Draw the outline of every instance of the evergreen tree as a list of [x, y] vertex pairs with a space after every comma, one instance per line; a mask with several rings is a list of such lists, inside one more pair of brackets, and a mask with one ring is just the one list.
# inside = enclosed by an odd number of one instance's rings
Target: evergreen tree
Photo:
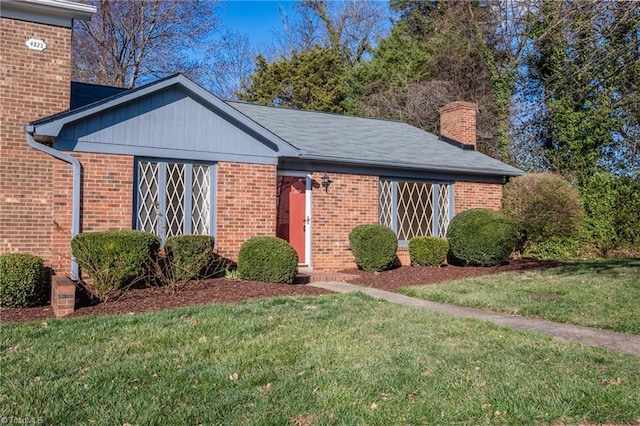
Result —
[[242, 91], [238, 96], [240, 100], [266, 105], [341, 113], [345, 111], [345, 103], [348, 90], [348, 79], [346, 66], [343, 55], [337, 49], [316, 46], [306, 51], [294, 52], [290, 58], [268, 63], [262, 54], [257, 57], [255, 71], [251, 79], [251, 84]]

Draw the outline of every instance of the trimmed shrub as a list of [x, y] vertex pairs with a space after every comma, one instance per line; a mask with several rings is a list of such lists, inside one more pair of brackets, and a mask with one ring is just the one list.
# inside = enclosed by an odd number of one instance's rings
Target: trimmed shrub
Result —
[[397, 237], [393, 231], [389, 228], [381, 225], [371, 224], [373, 225], [360, 225], [353, 228], [349, 235], [350, 246], [358, 267], [367, 272], [375, 272], [387, 269], [392, 265], [395, 259], [397, 247]]
[[542, 243], [547, 241], [574, 238], [578, 235], [582, 222], [584, 211], [579, 191], [561, 176], [547, 173], [538, 173], [536, 174], [529, 174], [515, 178], [505, 185], [503, 193], [503, 212], [511, 218], [518, 232], [520, 241], [520, 247], [524, 247], [530, 243]]
[[449, 248], [449, 244], [446, 239], [426, 236], [424, 237], [415, 237], [409, 240], [409, 252], [411, 263], [412, 265], [431, 266], [439, 266], [445, 262]]
[[165, 245], [165, 249], [169, 265], [172, 269], [173, 277], [178, 280], [189, 280], [199, 278], [206, 274], [207, 270], [214, 260], [213, 247], [214, 249], [214, 237], [203, 235], [179, 235], [167, 238]]
[[501, 213], [486, 209], [470, 209], [455, 216], [450, 222], [447, 233], [447, 239], [449, 243], [449, 258], [452, 263], [481, 266], [496, 266], [506, 261], [515, 249], [518, 237], [516, 229], [508, 217]]
[[29, 254], [14, 253], [0, 255], [0, 306], [5, 308], [10, 307], [26, 307], [35, 306], [43, 302], [46, 297], [46, 293], [45, 284], [43, 278], [43, 261], [40, 257]]
[[298, 271], [298, 257], [294, 248], [285, 240], [275, 237], [263, 236], [265, 237], [255, 237], [248, 240], [241, 247], [239, 252], [237, 266], [237, 272], [240, 278], [250, 280], [279, 283], [293, 283]]
[[95, 296], [104, 301], [127, 285], [138, 279], [144, 278], [151, 263], [155, 261], [160, 245], [160, 240], [154, 234], [132, 230], [125, 230], [123, 231], [111, 231], [82, 233], [75, 236], [71, 243], [73, 255], [85, 274], [89, 276], [93, 282], [91, 290]]

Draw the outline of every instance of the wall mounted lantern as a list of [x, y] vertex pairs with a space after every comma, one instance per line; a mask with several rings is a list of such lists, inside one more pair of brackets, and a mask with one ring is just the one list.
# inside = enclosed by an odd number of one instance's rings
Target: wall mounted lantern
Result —
[[328, 188], [329, 186], [332, 182], [326, 172], [322, 175], [321, 185], [325, 190], [325, 192], [328, 192]]

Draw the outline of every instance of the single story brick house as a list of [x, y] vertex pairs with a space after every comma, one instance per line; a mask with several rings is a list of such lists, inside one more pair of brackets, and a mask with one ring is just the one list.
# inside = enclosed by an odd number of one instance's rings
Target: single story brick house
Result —
[[[407, 262], [406, 243], [413, 235], [443, 236], [453, 215], [473, 207], [500, 209], [503, 183], [523, 172], [475, 150], [475, 104], [458, 101], [441, 109], [441, 137], [400, 122], [223, 101], [180, 74], [129, 90], [70, 82], [71, 19], [91, 19], [90, 7], [70, 1], [34, 0], [9, 0], [10, 8], [2, 10], [2, 99], [0, 161], [0, 252], [22, 251], [41, 255], [56, 273], [77, 277], [70, 255], [70, 239], [75, 233], [111, 229], [141, 229], [164, 237], [191, 233], [213, 235], [220, 255], [234, 260], [242, 243], [252, 236], [271, 235], [287, 239], [298, 252], [300, 264], [315, 270], [337, 270], [355, 266], [348, 245], [348, 234], [355, 225], [380, 222], [398, 233], [400, 261]], [[29, 48], [28, 40], [41, 40], [47, 47], [41, 51]]]

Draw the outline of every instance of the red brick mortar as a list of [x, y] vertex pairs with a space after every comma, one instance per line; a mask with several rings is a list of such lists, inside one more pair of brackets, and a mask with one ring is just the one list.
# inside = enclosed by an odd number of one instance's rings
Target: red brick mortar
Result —
[[474, 208], [485, 208], [498, 211], [501, 210], [502, 198], [502, 185], [497, 183], [458, 182], [454, 184], [455, 200], [455, 207], [454, 205], [455, 214]]
[[76, 288], [74, 283], [69, 278], [57, 275], [52, 276], [51, 291], [51, 303], [52, 309], [56, 317], [60, 317], [68, 315], [74, 312], [75, 302], [75, 296]]
[[[51, 206], [53, 197], [52, 173], [54, 160], [49, 156], [29, 147], [26, 142], [24, 128], [31, 121], [65, 110], [69, 107], [71, 33], [70, 29], [4, 18], [0, 18], [0, 133], [0, 253], [11, 252], [23, 252], [35, 254], [43, 258], [46, 265], [50, 264], [52, 256], [51, 240], [52, 234]], [[48, 48], [43, 51], [29, 50], [25, 43], [30, 37], [45, 40]]]
[[316, 172], [312, 174], [313, 182], [312, 213], [312, 263], [314, 270], [338, 270], [355, 267], [354, 259], [349, 247], [349, 233], [355, 226], [363, 224], [372, 224], [378, 222], [378, 191], [379, 180], [377, 176], [334, 173], [330, 175], [331, 183], [326, 190], [320, 185], [323, 173]]
[[241, 245], [248, 239], [257, 236], [276, 236], [276, 198], [277, 170], [276, 166], [223, 162], [217, 164], [217, 245], [220, 255], [236, 261]]
[[[128, 229], [132, 227], [134, 157], [125, 155], [82, 153], [72, 153], [81, 163], [82, 171], [81, 232]], [[72, 209], [72, 166], [62, 161], [55, 161], [55, 168], [53, 214], [53, 254], [52, 267], [59, 274], [68, 274], [70, 265], [70, 244]]]

